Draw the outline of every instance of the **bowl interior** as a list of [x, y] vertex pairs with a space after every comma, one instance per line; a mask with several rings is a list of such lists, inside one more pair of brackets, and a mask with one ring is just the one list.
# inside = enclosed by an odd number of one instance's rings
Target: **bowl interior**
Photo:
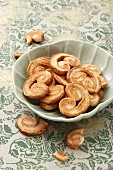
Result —
[[[70, 40], [64, 40], [66, 41], [62, 41], [47, 45], [43, 45], [34, 49], [29, 52], [26, 53], [15, 62], [13, 69], [13, 76], [14, 88], [16, 96], [20, 101], [27, 105], [30, 109], [41, 117], [51, 120], [56, 121], [70, 122], [74, 121], [78, 121], [84, 118], [88, 118], [92, 116], [98, 111], [102, 109], [108, 105], [113, 99], [113, 73], [111, 72], [113, 65], [113, 58], [109, 53], [102, 49], [97, 46], [95, 46], [85, 42]], [[104, 96], [96, 108], [93, 109], [93, 110], [73, 118], [67, 118], [64, 116], [57, 110], [49, 112], [42, 109], [39, 105], [39, 101], [37, 100], [31, 100], [25, 97], [22, 92], [24, 82], [27, 79], [26, 72], [27, 67], [30, 62], [35, 59], [42, 56], [47, 56], [51, 57], [53, 54], [58, 53], [62, 53], [68, 53], [74, 55], [80, 59], [81, 63], [91, 63], [97, 66], [101, 69], [103, 76], [107, 79], [108, 85], [108, 87], [104, 89]]]

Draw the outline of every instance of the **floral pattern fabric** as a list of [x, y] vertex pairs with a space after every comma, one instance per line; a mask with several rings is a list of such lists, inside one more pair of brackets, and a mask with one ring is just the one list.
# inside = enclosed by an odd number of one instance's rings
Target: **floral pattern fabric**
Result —
[[[28, 114], [33, 116], [37, 116], [24, 105], [18, 101], [14, 94], [12, 80], [12, 65], [16, 62], [12, 55], [17, 51], [28, 51], [34, 47], [64, 39], [69, 39], [82, 40], [97, 45], [106, 50], [111, 54], [113, 54], [113, 1], [111, 0], [45, 0], [0, 0], [0, 34], [1, 32], [0, 41], [0, 170], [47, 170], [54, 169], [61, 170], [59, 169], [68, 170], [107, 170], [113, 169], [113, 102], [108, 107], [101, 111], [91, 118], [74, 123], [60, 123], [48, 121], [49, 127], [45, 133], [39, 136], [33, 137], [28, 137], [20, 133], [16, 127], [15, 123], [19, 116], [23, 114]], [[74, 150], [67, 147], [65, 143], [65, 137], [68, 132], [79, 127], [84, 127], [85, 129], [84, 133], [85, 139], [83, 144], [79, 148]], [[28, 46], [24, 39], [26, 33], [34, 29], [41, 29], [45, 35], [45, 39], [41, 44], [37, 43]], [[63, 163], [56, 160], [53, 156], [53, 153], [58, 149], [69, 154], [69, 158], [67, 162]]]

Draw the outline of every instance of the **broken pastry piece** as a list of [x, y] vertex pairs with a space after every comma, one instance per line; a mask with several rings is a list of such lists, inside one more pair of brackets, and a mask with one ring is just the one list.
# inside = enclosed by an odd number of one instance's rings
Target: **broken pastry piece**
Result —
[[68, 158], [68, 154], [66, 153], [64, 153], [60, 151], [56, 151], [53, 155], [56, 159], [62, 162], [65, 162]]
[[34, 42], [41, 42], [44, 38], [44, 33], [42, 31], [38, 30], [33, 30], [35, 31], [32, 31], [26, 34], [25, 39], [26, 40], [28, 45], [29, 45]]
[[25, 53], [21, 51], [22, 52], [15, 52], [14, 54], [14, 58], [17, 59], [22, 55]]
[[48, 127], [48, 123], [45, 121], [41, 119], [39, 121], [37, 118], [27, 115], [23, 115], [19, 117], [16, 123], [16, 125], [19, 129], [21, 132], [22, 133], [29, 136], [32, 135], [30, 136], [35, 135], [39, 135], [43, 133]]
[[83, 142], [84, 140], [83, 133], [84, 129], [82, 128], [80, 129], [78, 129], [74, 130], [67, 134], [66, 141], [67, 146], [73, 149], [75, 149], [79, 147]]

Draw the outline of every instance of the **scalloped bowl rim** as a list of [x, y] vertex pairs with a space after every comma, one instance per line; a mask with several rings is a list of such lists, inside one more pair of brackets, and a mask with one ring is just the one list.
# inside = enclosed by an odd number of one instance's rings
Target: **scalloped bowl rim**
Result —
[[[99, 46], [92, 44], [91, 44], [87, 42], [76, 40], [60, 40], [62, 41], [58, 41], [51, 43], [45, 44], [30, 50], [27, 52], [26, 52], [19, 58], [18, 59], [14, 64], [12, 69], [13, 83], [14, 92], [17, 98], [20, 102], [24, 104], [36, 114], [40, 117], [45, 119], [54, 121], [59, 122], [77, 122], [83, 119], [86, 119], [91, 117], [101, 110], [110, 104], [113, 100], [113, 96], [108, 99], [107, 100], [103, 102], [98, 104], [93, 110], [87, 113], [86, 111], [85, 113], [78, 115], [80, 116], [70, 118], [62, 117], [49, 117], [46, 115], [45, 115], [38, 110], [37, 111], [29, 105], [29, 103], [24, 101], [17, 95], [16, 88], [14, 81], [14, 74], [16, 67], [16, 66], [18, 63], [18, 61], [21, 61], [23, 57], [24, 56], [30, 52], [31, 52], [39, 48], [45, 47], [46, 46], [50, 46], [55, 44], [59, 44], [57, 43], [62, 42], [72, 41], [76, 42], [74, 41], [78, 42], [85, 43], [85, 44], [99, 48], [100, 48]], [[101, 50], [105, 52], [108, 56], [109, 54], [109, 57], [112, 57], [112, 55], [105, 50], [101, 48]], [[105, 104], [106, 106], [104, 106]]]

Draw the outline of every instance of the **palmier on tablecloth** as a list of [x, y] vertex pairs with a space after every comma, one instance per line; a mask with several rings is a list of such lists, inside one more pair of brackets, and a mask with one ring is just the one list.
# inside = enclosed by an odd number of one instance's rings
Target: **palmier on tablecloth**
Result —
[[68, 158], [68, 154], [66, 153], [60, 152], [62, 151], [57, 150], [53, 155], [56, 159], [62, 162], [65, 162]]
[[70, 69], [72, 66], [78, 66], [80, 64], [80, 60], [77, 58], [75, 56], [64, 53], [59, 53], [54, 55], [53, 55], [50, 60], [50, 65], [54, 71], [55, 73], [60, 74], [62, 75], [67, 73]]
[[39, 121], [38, 119], [28, 115], [23, 115], [19, 117], [16, 123], [17, 126], [22, 133], [26, 135], [37, 135], [41, 134], [47, 129], [48, 125], [48, 123], [41, 119]]
[[69, 92], [67, 94], [68, 89], [72, 88], [70, 87], [74, 88], [73, 87], [77, 89], [77, 92], [76, 93], [80, 94], [81, 99], [76, 107], [76, 102], [78, 99], [78, 97], [76, 101], [76, 96], [73, 100], [73, 98], [70, 98], [70, 96], [66, 98], [62, 98], [64, 99], [60, 100], [59, 105], [59, 109], [62, 114], [68, 117], [74, 117], [79, 115], [83, 113], [88, 109], [90, 102], [89, 94], [88, 92], [82, 85], [78, 84], [70, 83], [71, 84], [67, 85], [66, 90], [67, 88], [66, 93], [68, 96]]
[[75, 149], [79, 147], [83, 142], [84, 140], [83, 133], [84, 129], [78, 129], [74, 130], [67, 134], [66, 138], [66, 142], [67, 146], [68, 146], [73, 149]]

